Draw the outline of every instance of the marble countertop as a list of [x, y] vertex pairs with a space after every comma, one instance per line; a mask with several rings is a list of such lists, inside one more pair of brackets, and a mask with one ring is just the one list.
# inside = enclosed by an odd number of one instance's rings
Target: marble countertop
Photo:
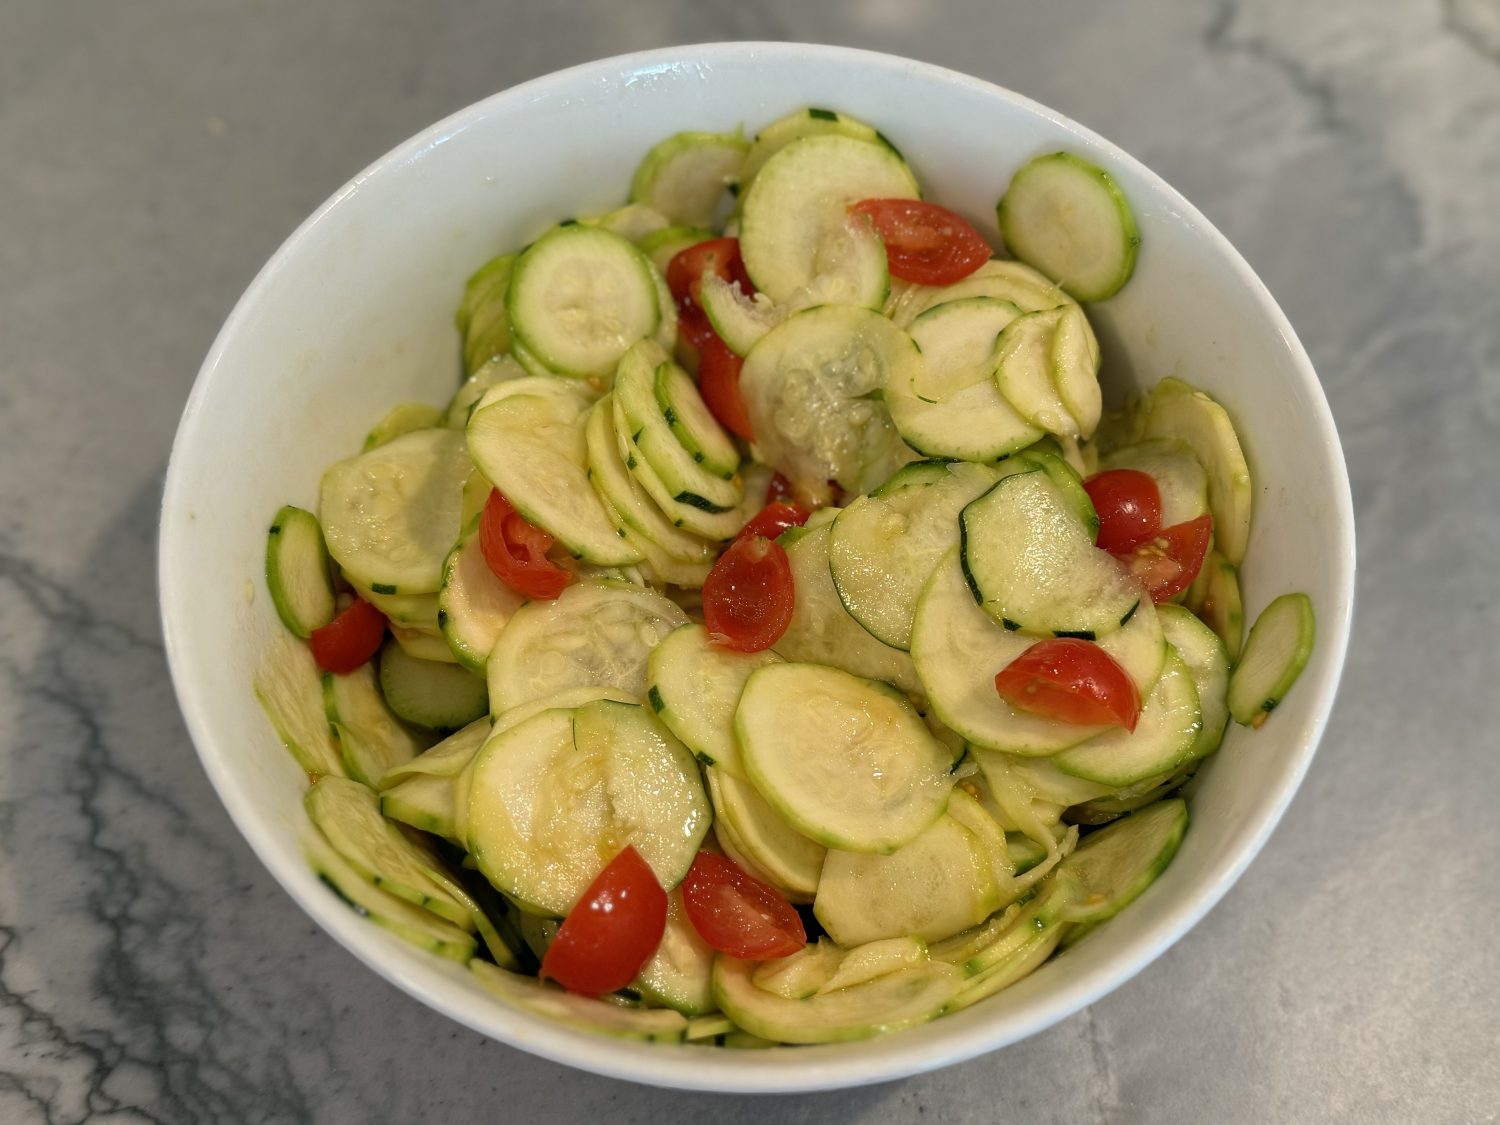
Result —
[[[713, 0], [570, 4], [135, 0], [128, 4], [19, 0], [0, 10], [0, 882], [0, 1122], [718, 1122], [1481, 1122], [1500, 1114], [1500, 741], [1490, 709], [1500, 621], [1500, 9], [1493, 0], [1326, 1], [1055, 3]], [[1263, 854], [1212, 915], [1154, 965], [1100, 1003], [1027, 1042], [942, 1072], [873, 1089], [773, 1101], [672, 1094], [574, 1073], [483, 1039], [397, 993], [324, 937], [258, 865], [209, 789], [178, 716], [158, 638], [154, 568], [156, 512], [169, 443], [198, 364], [237, 295], [293, 226], [358, 168], [432, 120], [502, 87], [573, 62], [645, 46], [726, 38], [836, 41], [912, 55], [1008, 85], [1094, 126], [1167, 176], [1239, 246], [1285, 307], [1319, 369], [1342, 434], [1354, 485], [1361, 549], [1357, 626], [1340, 701], [1306, 784]]]

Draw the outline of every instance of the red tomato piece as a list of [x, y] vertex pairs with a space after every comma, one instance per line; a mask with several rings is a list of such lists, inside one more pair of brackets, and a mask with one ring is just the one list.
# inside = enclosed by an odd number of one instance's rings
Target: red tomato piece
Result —
[[682, 884], [683, 900], [688, 918], [703, 940], [716, 950], [740, 959], [763, 960], [788, 956], [804, 948], [807, 936], [801, 918], [788, 901], [774, 888], [751, 876], [727, 857], [700, 850]]
[[1100, 523], [1095, 545], [1110, 552], [1128, 549], [1161, 531], [1161, 502], [1159, 488], [1154, 478], [1142, 471], [1131, 469], [1115, 469], [1095, 474], [1084, 482], [1083, 486], [1093, 504]]
[[481, 515], [479, 531], [481, 550], [490, 569], [500, 581], [519, 593], [535, 599], [557, 598], [573, 576], [546, 556], [555, 542], [549, 534], [524, 519], [498, 490], [492, 490]]
[[1095, 643], [1077, 638], [1052, 638], [1035, 643], [996, 675], [995, 682], [998, 695], [1017, 709], [1069, 724], [1119, 726], [1134, 731], [1140, 710], [1139, 693], [1133, 681], [1117, 661]]
[[774, 540], [790, 527], [802, 526], [809, 517], [810, 511], [798, 504], [779, 501], [768, 505], [749, 521], [737, 538], [761, 537]]
[[688, 342], [701, 353], [709, 341], [718, 339], [711, 324], [702, 310], [695, 305], [689, 305], [679, 310], [678, 324], [680, 337]]
[[711, 334], [699, 348], [699, 391], [709, 410], [726, 429], [745, 440], [753, 439], [747, 408], [740, 392], [740, 377], [743, 360], [728, 348], [718, 336]]
[[701, 279], [705, 272], [712, 272], [727, 282], [739, 282], [741, 289], [747, 296], [754, 293], [754, 289], [745, 271], [737, 238], [717, 238], [698, 243], [679, 252], [669, 261], [666, 276], [667, 284], [680, 308], [698, 305]]
[[955, 212], [930, 202], [905, 199], [867, 199], [852, 205], [851, 210], [868, 217], [885, 244], [890, 274], [898, 279], [930, 285], [948, 285], [970, 275], [993, 256], [991, 248], [975, 228]]
[[571, 991], [596, 996], [629, 986], [658, 947], [666, 926], [668, 898], [652, 871], [633, 846], [626, 845], [598, 875], [566, 917], [543, 958], [539, 975], [556, 981]]
[[791, 620], [794, 603], [794, 586], [788, 558], [784, 549], [772, 540], [758, 536], [738, 539], [721, 555], [706, 578], [702, 591], [704, 622], [714, 643], [741, 652], [761, 651], [771, 646], [783, 635]]
[[1112, 552], [1145, 587], [1154, 602], [1160, 603], [1173, 597], [1187, 588], [1198, 574], [1208, 551], [1213, 529], [1212, 516], [1205, 514], [1192, 520], [1183, 522], [1161, 530], [1151, 537], [1127, 549]]
[[362, 666], [373, 657], [381, 645], [387, 624], [385, 616], [369, 602], [356, 597], [354, 601], [326, 625], [312, 631], [309, 637], [310, 648], [317, 664], [322, 670], [338, 674], [347, 674]]

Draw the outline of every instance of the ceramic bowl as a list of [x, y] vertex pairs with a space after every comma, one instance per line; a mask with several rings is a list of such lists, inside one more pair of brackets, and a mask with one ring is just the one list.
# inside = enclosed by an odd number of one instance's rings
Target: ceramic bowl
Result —
[[[1110, 992], [1170, 947], [1224, 895], [1264, 843], [1302, 780], [1333, 704], [1349, 633], [1354, 564], [1352, 501], [1336, 431], [1317, 378], [1286, 317], [1240, 255], [1186, 200], [1136, 160], [1087, 129], [1028, 99], [971, 77], [896, 57], [810, 45], [739, 43], [666, 49], [589, 63], [509, 89], [435, 124], [355, 176], [289, 237], [240, 299], [203, 364], [180, 423], [167, 477], [159, 539], [163, 626], [178, 697], [201, 760], [232, 818], [273, 876], [311, 917], [361, 961], [419, 1001], [505, 1043], [585, 1070], [663, 1086], [724, 1091], [803, 1091], [886, 1081], [992, 1051], [1046, 1028]], [[1014, 171], [1030, 157], [1066, 148], [1111, 171], [1133, 206], [1142, 237], [1137, 273], [1117, 296], [1089, 309], [1103, 346], [1106, 393], [1114, 398], [1173, 373], [1200, 385], [1228, 407], [1245, 441], [1256, 484], [1254, 525], [1242, 578], [1248, 620], [1281, 591], [1308, 591], [1318, 613], [1319, 644], [1296, 689], [1259, 732], [1232, 726], [1220, 752], [1204, 766], [1192, 802], [1192, 825], [1173, 865], [1136, 903], [1089, 939], [991, 1000], [913, 1030], [852, 1044], [753, 1051], [631, 1043], [577, 1031], [498, 1003], [460, 967], [418, 951], [357, 916], [318, 882], [299, 849], [306, 779], [277, 741], [250, 690], [258, 653], [280, 626], [263, 582], [264, 528], [282, 503], [312, 507], [325, 465], [356, 450], [371, 423], [397, 400], [446, 401], [455, 386], [459, 345], [452, 318], [466, 276], [497, 251], [523, 243], [560, 218], [621, 205], [633, 169], [649, 146], [674, 131], [750, 129], [806, 105], [834, 107], [876, 124], [908, 157], [929, 196], [969, 216], [998, 246], [993, 207]]]

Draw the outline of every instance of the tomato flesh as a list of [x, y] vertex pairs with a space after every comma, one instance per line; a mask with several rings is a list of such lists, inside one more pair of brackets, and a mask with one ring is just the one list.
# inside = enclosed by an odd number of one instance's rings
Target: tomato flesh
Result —
[[699, 390], [705, 404], [717, 420], [729, 431], [746, 440], [753, 439], [747, 408], [740, 390], [740, 376], [744, 360], [728, 348], [718, 336], [711, 333], [699, 346]]
[[761, 537], [774, 540], [789, 528], [803, 525], [809, 517], [810, 513], [806, 508], [798, 504], [780, 501], [769, 504], [748, 522], [737, 538]]
[[309, 637], [309, 644], [314, 658], [320, 669], [337, 674], [348, 674], [368, 662], [378, 650], [384, 637], [387, 621], [383, 614], [370, 603], [361, 598], [356, 599], [326, 625], [312, 631]]
[[1196, 518], [1164, 529], [1127, 549], [1114, 551], [1115, 556], [1145, 587], [1154, 602], [1161, 603], [1186, 590], [1201, 570], [1212, 537], [1213, 523], [1211, 515], [1205, 514]]
[[999, 696], [1017, 709], [1065, 723], [1092, 726], [1120, 726], [1133, 732], [1140, 712], [1140, 695], [1132, 679], [1117, 661], [1095, 643], [1077, 638], [1052, 638], [1035, 643], [997, 674], [994, 682]]
[[1100, 523], [1095, 545], [1104, 550], [1113, 552], [1129, 549], [1161, 531], [1161, 501], [1159, 488], [1154, 478], [1143, 471], [1132, 469], [1116, 469], [1097, 473], [1084, 482], [1083, 486], [1093, 505]]
[[745, 960], [765, 960], [788, 956], [804, 948], [807, 936], [801, 918], [788, 901], [774, 888], [751, 876], [727, 857], [700, 850], [682, 884], [683, 899], [687, 917], [704, 941], [717, 951]]
[[479, 533], [481, 550], [490, 569], [499, 580], [517, 592], [535, 599], [557, 598], [573, 576], [546, 556], [555, 541], [548, 533], [523, 519], [499, 490], [492, 490], [481, 515]]
[[699, 288], [703, 274], [711, 272], [727, 282], [738, 282], [743, 293], [750, 296], [754, 291], [741, 259], [738, 238], [717, 238], [698, 243], [679, 252], [669, 261], [666, 276], [668, 286], [680, 309], [699, 307]]
[[539, 975], [556, 981], [571, 991], [598, 996], [630, 985], [658, 947], [665, 929], [668, 907], [667, 896], [649, 866], [633, 846], [625, 846], [596, 877], [559, 928], [542, 961]]
[[931, 285], [948, 285], [970, 275], [993, 256], [990, 246], [973, 226], [955, 212], [930, 202], [906, 199], [867, 199], [851, 205], [851, 211], [868, 217], [885, 244], [890, 274], [897, 279]]
[[737, 651], [754, 652], [769, 648], [783, 635], [791, 620], [794, 604], [794, 584], [786, 551], [778, 544], [762, 535], [736, 539], [716, 562], [705, 580], [702, 591], [704, 622], [714, 643]]

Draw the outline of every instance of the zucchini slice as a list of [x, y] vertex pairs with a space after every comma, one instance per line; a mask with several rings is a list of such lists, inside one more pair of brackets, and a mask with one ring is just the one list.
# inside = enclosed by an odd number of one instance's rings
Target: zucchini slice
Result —
[[306, 644], [280, 630], [274, 632], [257, 666], [253, 681], [253, 692], [278, 737], [302, 770], [314, 779], [325, 775], [343, 776], [345, 772], [337, 740], [328, 720], [322, 692], [322, 673]]
[[629, 1040], [670, 1043], [680, 1043], [689, 1024], [685, 1016], [670, 1009], [625, 1007], [602, 1000], [565, 991], [531, 976], [508, 971], [481, 960], [469, 962], [470, 970], [487, 991], [509, 1006], [537, 1014], [579, 1029]]
[[1170, 527], [1196, 518], [1209, 511], [1207, 474], [1191, 448], [1184, 442], [1173, 439], [1151, 439], [1123, 447], [1105, 455], [1099, 461], [1098, 470], [1133, 469], [1147, 473], [1157, 484], [1161, 502], [1161, 522], [1163, 527]]
[[[497, 385], [477, 405], [466, 428], [467, 444], [481, 472], [514, 506], [523, 517], [547, 531], [579, 557], [600, 566], [628, 566], [640, 561], [640, 555], [621, 539], [612, 520], [587, 480], [586, 421], [594, 397], [583, 387], [561, 379], [535, 376]], [[458, 539], [455, 532], [448, 546]]]
[[912, 622], [918, 597], [939, 560], [959, 541], [959, 514], [966, 505], [993, 486], [1000, 472], [990, 466], [969, 463], [920, 462], [906, 467], [874, 493], [859, 498], [839, 512], [828, 535], [829, 571], [844, 607], [875, 639], [903, 651], [910, 648]]
[[1276, 598], [1256, 619], [1229, 680], [1228, 703], [1230, 713], [1240, 725], [1259, 726], [1285, 696], [1302, 672], [1314, 648], [1316, 627], [1311, 599], [1304, 593], [1289, 593]]
[[626, 239], [602, 228], [576, 224], [554, 228], [530, 246], [517, 261], [505, 303], [513, 332], [525, 349], [553, 371], [581, 378], [607, 378], [632, 344], [655, 334], [662, 318], [657, 289], [648, 259]]
[[894, 689], [827, 666], [776, 662], [754, 672], [747, 681], [736, 712], [735, 727], [745, 768], [757, 790], [798, 830], [818, 842], [845, 850], [888, 854], [908, 843], [943, 813], [950, 789], [950, 751], [933, 737], [906, 698]]
[[509, 352], [512, 348], [511, 327], [506, 302], [517, 258], [515, 253], [504, 253], [486, 263], [469, 279], [455, 319], [463, 339], [464, 370], [470, 374], [476, 373], [492, 359]]
[[772, 806], [764, 799], [749, 781], [742, 781], [718, 767], [710, 767], [704, 771], [716, 818], [715, 825], [721, 840], [727, 835], [730, 843], [726, 850], [741, 854], [751, 867], [794, 902], [811, 902], [818, 888], [827, 848], [800, 833]]
[[1193, 760], [1210, 755], [1217, 750], [1222, 740], [1229, 717], [1227, 697], [1230, 668], [1230, 660], [1223, 643], [1213, 630], [1187, 610], [1179, 606], [1165, 604], [1157, 607], [1164, 635], [1188, 668], [1194, 683], [1201, 713], [1202, 726], [1189, 756]]
[[813, 914], [834, 940], [846, 948], [882, 939], [912, 935], [927, 941], [940, 941], [981, 922], [1001, 906], [1001, 892], [988, 854], [974, 833], [946, 812], [908, 843], [889, 855], [869, 855], [830, 849], [822, 870]]
[[461, 531], [465, 487], [474, 470], [462, 435], [443, 427], [410, 432], [366, 453], [336, 463], [322, 476], [319, 511], [325, 540], [331, 556], [354, 581], [386, 595], [435, 593], [441, 586], [442, 564]]
[[904, 283], [893, 289], [885, 310], [898, 326], [908, 328], [918, 316], [937, 305], [979, 297], [1003, 300], [1014, 304], [1024, 313], [1043, 311], [1072, 303], [1072, 299], [1051, 280], [1021, 262], [992, 258], [966, 278], [946, 286], [930, 286]]
[[637, 245], [647, 256], [659, 274], [665, 274], [673, 257], [683, 250], [716, 237], [712, 231], [699, 227], [680, 225], [673, 225], [650, 233], [636, 240]]
[[1179, 439], [1190, 447], [1207, 472], [1208, 506], [1213, 517], [1215, 545], [1228, 561], [1237, 565], [1243, 560], [1249, 537], [1253, 502], [1252, 478], [1241, 445], [1229, 415], [1220, 404], [1183, 381], [1168, 376], [1159, 383], [1146, 401], [1142, 438]]
[[1238, 569], [1214, 549], [1204, 564], [1204, 582], [1202, 596], [1197, 611], [1223, 642], [1229, 659], [1234, 662], [1240, 658], [1245, 628], [1243, 602], [1238, 576]]
[[[1062, 306], [1023, 315], [1009, 324], [997, 343], [996, 381], [1002, 395], [1023, 418], [1037, 428], [1060, 437], [1075, 440], [1090, 433], [1065, 405], [1059, 386], [1059, 341], [1065, 339], [1062, 329], [1069, 306]], [[1064, 349], [1068, 362], [1079, 362], [1077, 352]]]
[[930, 962], [877, 976], [858, 985], [794, 1000], [756, 986], [752, 978], [758, 964], [720, 956], [714, 968], [714, 993], [722, 1010], [743, 1030], [778, 1043], [806, 1044], [855, 1041], [923, 1023], [940, 1014], [956, 994], [962, 977], [952, 966], [939, 962]]
[[593, 404], [585, 431], [589, 479], [615, 520], [617, 528], [641, 551], [640, 539], [649, 540], [658, 552], [685, 564], [699, 564], [713, 558], [712, 547], [699, 537], [674, 525], [634, 479], [620, 453], [614, 428], [612, 392]]
[[469, 931], [475, 926], [469, 909], [444, 888], [452, 879], [440, 872], [438, 857], [413, 843], [381, 814], [377, 795], [368, 786], [343, 778], [325, 777], [309, 789], [303, 799], [310, 820], [356, 872], [370, 883], [431, 912]]
[[1169, 648], [1165, 665], [1151, 693], [1143, 699], [1137, 724], [1133, 732], [1117, 727], [1052, 757], [1049, 761], [1066, 774], [1114, 787], [1122, 787], [1170, 773], [1191, 759], [1203, 728], [1202, 713], [1192, 671], [1173, 649]]
[[369, 432], [364, 440], [361, 452], [367, 452], [403, 435], [417, 430], [445, 426], [446, 412], [427, 403], [407, 402], [398, 404], [390, 409]]
[[[963, 575], [957, 546], [941, 560], [919, 598], [913, 624], [911, 652], [933, 708], [942, 722], [977, 746], [1023, 755], [1049, 755], [1080, 743], [1104, 729], [1063, 723], [1015, 710], [995, 692], [995, 676], [1035, 642], [1034, 638], [1002, 628], [977, 605]], [[1148, 694], [1160, 673], [1165, 657], [1165, 644], [1155, 608], [1147, 598], [1124, 627], [1098, 641], [1102, 648], [1124, 667], [1143, 696]]]
[[[617, 437], [634, 445], [642, 453], [654, 473], [677, 503], [713, 513], [730, 510], [743, 499], [743, 483], [734, 475], [739, 463], [738, 451], [705, 407], [693, 382], [679, 368], [680, 381], [666, 375], [674, 401], [664, 407], [656, 394], [659, 370], [669, 362], [664, 351], [653, 341], [642, 341], [625, 354], [618, 367], [613, 395], [617, 417], [626, 427]], [[670, 424], [675, 418], [681, 426], [689, 417], [706, 426], [694, 441], [701, 446], [697, 453], [689, 450]], [[702, 444], [709, 445], [722, 466], [713, 469], [703, 461]]]
[[998, 224], [1007, 247], [1018, 258], [1054, 278], [1077, 300], [1098, 301], [1114, 295], [1130, 278], [1134, 269], [1140, 237], [1130, 206], [1110, 174], [1075, 154], [1061, 152], [1034, 159], [1017, 171], [997, 206]]
[[322, 682], [325, 714], [337, 737], [346, 776], [374, 787], [393, 768], [414, 758], [426, 747], [426, 742], [405, 726], [387, 704], [381, 691], [375, 662], [369, 662], [347, 675], [324, 674]]
[[996, 342], [1002, 330], [1022, 313], [1013, 303], [993, 298], [978, 297], [938, 305], [913, 320], [909, 332], [922, 353], [923, 363], [911, 371], [909, 378], [888, 381], [884, 396], [894, 424], [907, 444], [925, 456], [994, 461], [1036, 442], [1044, 433], [1019, 415], [999, 391], [995, 377], [998, 360]]
[[730, 350], [743, 358], [762, 337], [784, 320], [790, 311], [786, 305], [778, 305], [764, 294], [744, 295], [737, 282], [728, 282], [710, 272], [705, 272], [700, 285], [700, 304], [711, 325]]
[[385, 817], [447, 840], [463, 847], [465, 842], [457, 827], [456, 796], [457, 778], [428, 774], [405, 777], [380, 794], [380, 810]]
[[706, 227], [712, 224], [719, 204], [730, 184], [737, 182], [750, 145], [741, 135], [698, 132], [681, 132], [661, 141], [649, 150], [634, 174], [631, 189], [631, 201], [648, 204], [672, 223]]
[[471, 410], [491, 387], [508, 380], [527, 377], [528, 373], [513, 356], [501, 355], [489, 360], [463, 381], [446, 408], [443, 424], [449, 428], [461, 431], [465, 429]]
[[875, 128], [850, 116], [822, 108], [805, 108], [787, 115], [766, 126], [757, 133], [740, 171], [739, 184], [742, 197], [766, 161], [793, 141], [809, 136], [834, 134], [895, 148]]
[[[786, 551], [794, 585], [793, 618], [773, 649], [787, 660], [831, 665], [862, 677], [890, 682], [903, 691], [921, 693], [924, 687], [910, 656], [878, 639], [847, 612], [832, 578], [829, 564], [831, 528], [828, 523], [792, 530], [779, 540]], [[830, 514], [822, 519], [831, 521], [838, 510], [823, 509]], [[808, 522], [810, 526], [822, 514], [817, 512]]]
[[771, 651], [743, 653], [712, 644], [705, 626], [688, 623], [665, 637], [651, 652], [648, 662], [648, 703], [673, 734], [687, 746], [704, 765], [716, 766], [742, 780], [746, 778], [734, 732], [734, 715], [745, 683], [754, 670], [782, 659]]
[[627, 843], [635, 846], [666, 890], [675, 887], [687, 871], [710, 825], [711, 813], [693, 756], [640, 706], [598, 700], [574, 710], [547, 710], [492, 737], [474, 761], [469, 782], [468, 811], [469, 850], [488, 880], [531, 912], [564, 918], [605, 864]]
[[392, 767], [379, 780], [378, 788], [384, 790], [409, 777], [427, 776], [454, 778], [469, 764], [492, 732], [488, 716], [475, 720], [410, 760]]
[[636, 700], [644, 699], [647, 689], [646, 663], [653, 647], [672, 630], [688, 622], [682, 609], [658, 592], [616, 579], [591, 579], [570, 584], [556, 600], [527, 603], [513, 615], [497, 641], [486, 669], [490, 703], [496, 715], [523, 704], [573, 688], [600, 688], [617, 690]]
[[742, 201], [740, 244], [746, 270], [757, 289], [779, 303], [786, 301], [818, 275], [817, 254], [829, 232], [843, 227], [848, 205], [869, 198], [920, 198], [916, 180], [900, 155], [888, 146], [837, 134], [804, 136], [786, 145], [761, 167]]
[[655, 399], [673, 434], [691, 457], [710, 473], [726, 477], [732, 475], [740, 466], [740, 454], [731, 436], [723, 429], [705, 404], [692, 378], [677, 364], [668, 360], [657, 366], [654, 382]]
[[1011, 630], [1099, 639], [1119, 629], [1137, 609], [1143, 597], [1139, 584], [1107, 553], [1095, 547], [1088, 527], [1045, 471], [1035, 470], [1007, 476], [963, 509], [961, 520], [963, 570], [977, 602], [997, 621]]
[[303, 509], [288, 505], [277, 511], [268, 534], [265, 570], [267, 586], [281, 622], [297, 637], [304, 638], [333, 619], [336, 607], [330, 572], [330, 563], [321, 528], [315, 516]]
[[892, 382], [910, 382], [921, 372], [921, 355], [912, 339], [878, 312], [865, 308], [829, 305], [798, 313], [767, 333], [752, 348], [741, 371], [741, 387], [760, 460], [776, 466], [796, 484], [819, 489], [833, 479], [849, 492], [865, 492], [879, 484], [911, 457], [880, 397]]
[[483, 676], [490, 652], [503, 627], [526, 599], [499, 580], [484, 559], [476, 523], [453, 549], [445, 563], [443, 585], [438, 596], [438, 623], [444, 638], [460, 664], [470, 672]]
[[584, 225], [598, 227], [620, 236], [639, 247], [644, 238], [669, 226], [672, 221], [655, 207], [643, 202], [631, 202], [624, 206], [595, 217], [579, 220]]
[[470, 961], [478, 946], [473, 935], [430, 912], [390, 893], [361, 877], [321, 834], [315, 831], [306, 834], [303, 840], [304, 852], [314, 870], [329, 888], [359, 914], [401, 938], [439, 956], [462, 963]]
[[671, 1008], [689, 1017], [703, 1016], [716, 1010], [712, 988], [712, 970], [716, 952], [701, 937], [685, 912], [680, 886], [669, 893], [666, 926], [656, 950], [631, 986], [653, 1005]]
[[1096, 923], [1114, 916], [1136, 899], [1171, 862], [1185, 833], [1189, 819], [1187, 805], [1179, 798], [1154, 803], [1089, 835], [1058, 868], [1056, 879], [1074, 885], [1075, 893], [1064, 913], [1068, 920], [1077, 923]]
[[381, 690], [387, 705], [398, 717], [416, 725], [445, 734], [454, 732], [488, 713], [488, 698], [485, 680], [460, 664], [423, 660], [412, 657], [397, 643], [388, 641], [381, 652], [379, 677]]

